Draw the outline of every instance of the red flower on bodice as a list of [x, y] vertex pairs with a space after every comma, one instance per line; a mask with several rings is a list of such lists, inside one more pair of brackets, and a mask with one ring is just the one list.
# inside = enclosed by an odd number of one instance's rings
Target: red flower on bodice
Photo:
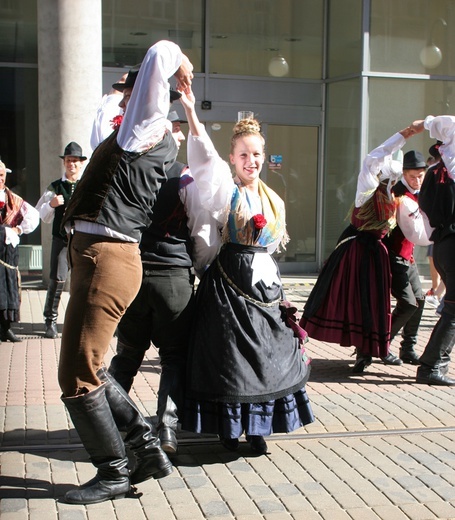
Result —
[[123, 115], [118, 115], [114, 117], [110, 122], [113, 129], [116, 130], [120, 127], [123, 119]]
[[265, 227], [267, 223], [266, 219], [265, 218], [262, 214], [257, 214], [253, 216], [253, 221], [256, 229], [259, 230]]

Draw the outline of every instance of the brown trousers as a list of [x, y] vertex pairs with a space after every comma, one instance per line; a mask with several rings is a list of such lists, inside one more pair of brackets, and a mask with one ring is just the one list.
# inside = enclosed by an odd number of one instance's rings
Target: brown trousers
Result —
[[96, 374], [102, 365], [119, 321], [139, 290], [142, 278], [142, 266], [137, 243], [124, 242], [107, 237], [77, 232], [71, 237], [68, 249], [68, 256], [71, 272], [70, 297], [66, 311], [63, 329], [58, 374], [59, 384], [64, 397], [71, 397], [91, 391], [102, 384]]

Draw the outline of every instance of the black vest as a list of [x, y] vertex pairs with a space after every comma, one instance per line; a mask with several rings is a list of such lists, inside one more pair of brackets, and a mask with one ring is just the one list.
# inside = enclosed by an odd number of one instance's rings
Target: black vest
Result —
[[439, 242], [448, 235], [455, 233], [455, 182], [448, 174], [447, 170], [442, 160], [427, 171], [419, 195], [419, 205], [428, 217], [431, 226], [435, 228], [430, 238], [435, 242]]
[[74, 182], [67, 181], [69, 180], [62, 181], [62, 179], [59, 179], [51, 183], [52, 190], [54, 191], [56, 195], [62, 195], [64, 199], [64, 204], [57, 207], [55, 209], [53, 224], [52, 229], [52, 235], [66, 240], [66, 233], [61, 231], [61, 226], [64, 213], [67, 205], [73, 193], [78, 181]]
[[141, 153], [133, 153], [122, 150], [117, 143], [117, 130], [110, 135], [95, 150], [90, 161], [69, 202], [61, 225], [76, 220], [81, 220], [100, 224], [140, 241], [142, 233], [151, 224], [153, 208], [159, 188], [166, 179], [166, 170], [171, 167], [177, 154], [177, 146], [170, 132], [166, 132], [164, 138], [149, 150]]
[[192, 267], [192, 242], [188, 226], [188, 219], [182, 202], [179, 193], [185, 182], [194, 182], [191, 177], [186, 178], [181, 176], [187, 165], [177, 162], [166, 172], [168, 179], [161, 187], [156, 200], [151, 224], [143, 234], [140, 245], [142, 261], [146, 263], [159, 264], [167, 264], [180, 267]]

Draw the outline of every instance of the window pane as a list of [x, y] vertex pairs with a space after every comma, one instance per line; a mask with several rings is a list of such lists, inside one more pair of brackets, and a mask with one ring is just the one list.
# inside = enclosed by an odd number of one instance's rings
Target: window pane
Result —
[[202, 12], [202, 0], [103, 0], [102, 5], [103, 65], [115, 67], [129, 67], [141, 62], [148, 48], [157, 41], [165, 39], [178, 43], [193, 64], [195, 72], [201, 72]]
[[[449, 81], [444, 81], [389, 79], [374, 78], [369, 81], [370, 112], [369, 143], [370, 148], [378, 145], [394, 132], [406, 127], [414, 120], [424, 118], [430, 114], [453, 114], [453, 98], [455, 93], [453, 83]], [[403, 150], [406, 151], [412, 149], [418, 150], [427, 157], [429, 148], [434, 142], [426, 131], [409, 139]]]
[[455, 33], [453, 29], [455, 22], [454, 0], [401, 0], [372, 0], [371, 23], [371, 69], [377, 71], [408, 73], [453, 75], [455, 71], [454, 49], [455, 43]]
[[329, 77], [333, 77], [353, 73], [358, 73], [361, 69], [362, 63], [361, 59], [362, 43], [361, 38], [362, 16], [362, 0], [331, 0], [329, 6], [329, 20], [328, 24], [329, 28], [328, 43], [328, 73]]
[[0, 62], [21, 63], [37, 63], [37, 17], [36, 0], [0, 0]]
[[360, 80], [356, 79], [328, 85], [327, 110], [325, 181], [323, 212], [323, 260], [332, 251], [341, 232], [348, 224], [345, 219], [354, 200], [360, 164], [358, 159], [360, 142]]
[[[322, 72], [323, 24], [323, 2], [319, 0], [256, 0], [252, 1], [232, 0], [225, 2], [210, 0], [210, 35], [208, 44], [210, 53], [210, 73], [255, 76], [284, 76], [296, 78], [305, 78], [320, 79]], [[279, 63], [269, 70], [271, 60], [280, 56], [285, 59], [286, 64]]]
[[282, 159], [281, 167], [277, 168], [276, 164], [265, 162], [264, 167], [264, 177], [267, 184], [282, 197], [285, 202], [287, 229], [291, 240], [285, 249], [275, 255], [278, 262], [316, 262], [317, 173], [318, 169], [318, 128], [312, 127], [276, 125], [267, 125], [267, 155], [280, 155]]

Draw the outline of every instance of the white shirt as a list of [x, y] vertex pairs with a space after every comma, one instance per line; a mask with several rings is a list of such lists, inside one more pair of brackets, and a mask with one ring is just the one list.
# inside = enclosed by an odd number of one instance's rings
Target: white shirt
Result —
[[105, 139], [113, 132], [112, 122], [111, 122], [114, 117], [123, 113], [123, 110], [119, 107], [119, 103], [122, 99], [122, 94], [118, 92], [116, 93], [104, 95], [98, 108], [93, 122], [90, 143], [92, 151]]
[[[55, 208], [50, 206], [50, 202], [56, 194], [49, 186], [40, 198], [35, 207], [38, 210], [41, 220], [46, 223], [52, 223], [55, 213]], [[66, 182], [68, 179], [64, 173], [61, 180]], [[78, 177], [78, 181], [82, 175], [81, 173]]]
[[[24, 200], [19, 210], [23, 220], [17, 227], [21, 230], [23, 234], [28, 234], [35, 230], [39, 224], [39, 214], [36, 209], [25, 201]], [[14, 248], [20, 243], [20, 236], [10, 227], [5, 225], [5, 244], [11, 244]], [[0, 201], [4, 203], [6, 199], [5, 188], [0, 191]]]
[[355, 206], [360, 207], [372, 197], [380, 182], [378, 176], [381, 171], [381, 178], [397, 178], [402, 171], [402, 165], [399, 161], [395, 161], [392, 157], [394, 153], [402, 148], [407, 140], [398, 132], [368, 154], [364, 160], [358, 178], [355, 202]]
[[142, 62], [117, 138], [117, 142], [122, 149], [131, 152], [141, 152], [147, 150], [162, 139], [166, 129], [172, 130], [172, 124], [167, 119], [170, 102], [169, 84], [168, 80], [180, 67], [182, 60], [182, 53], [179, 47], [173, 42], [162, 40], [149, 48]]
[[430, 133], [430, 137], [441, 141], [444, 143], [439, 147], [439, 151], [446, 167], [451, 178], [455, 180], [455, 116], [446, 115], [436, 116], [438, 117], [429, 116], [425, 119], [424, 126]]
[[[415, 245], [424, 246], [430, 245], [432, 242], [429, 238], [434, 230], [430, 225], [428, 218], [419, 208], [418, 202], [405, 195], [406, 196], [399, 197], [397, 209], [397, 223], [406, 238]], [[416, 194], [418, 191], [411, 188], [404, 178], [401, 178], [401, 181], [412, 194]]]
[[[220, 236], [220, 231], [217, 222], [206, 209], [202, 206], [198, 187], [194, 181], [186, 183], [185, 187], [179, 191], [180, 198], [184, 206], [188, 221], [187, 223], [193, 243], [192, 258], [193, 266], [198, 276], [201, 277], [203, 273], [217, 255], [221, 243]], [[183, 174], [192, 177], [190, 170], [186, 169]]]

